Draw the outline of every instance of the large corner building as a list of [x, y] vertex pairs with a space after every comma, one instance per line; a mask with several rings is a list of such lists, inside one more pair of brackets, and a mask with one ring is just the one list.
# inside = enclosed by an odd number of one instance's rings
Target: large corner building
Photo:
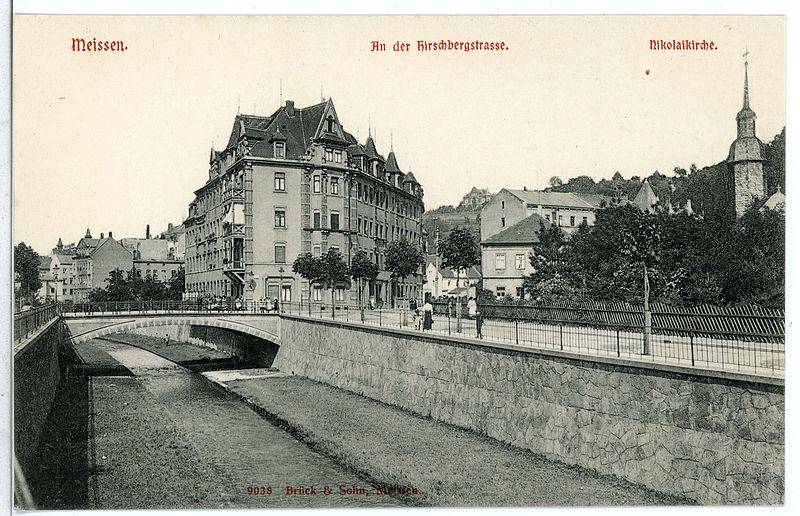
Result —
[[[421, 292], [422, 271], [401, 285], [385, 270], [384, 250], [389, 242], [403, 238], [422, 248], [423, 190], [411, 172], [402, 172], [392, 149], [385, 159], [378, 151], [371, 134], [363, 145], [342, 126], [331, 99], [309, 107], [299, 109], [289, 100], [270, 116], [236, 115], [227, 145], [220, 152], [211, 148], [208, 180], [195, 193], [185, 225], [186, 249], [186, 284], [188, 292], [254, 300], [277, 298], [284, 301], [327, 300], [331, 294], [326, 285], [311, 285], [292, 272], [292, 263], [299, 254], [310, 253], [319, 256], [331, 248], [338, 249], [348, 264], [359, 248], [364, 250], [382, 270], [367, 292], [378, 301], [388, 302], [394, 294], [400, 297], [416, 296]], [[343, 283], [335, 286], [333, 294], [337, 302], [354, 302], [359, 298], [355, 284]]]

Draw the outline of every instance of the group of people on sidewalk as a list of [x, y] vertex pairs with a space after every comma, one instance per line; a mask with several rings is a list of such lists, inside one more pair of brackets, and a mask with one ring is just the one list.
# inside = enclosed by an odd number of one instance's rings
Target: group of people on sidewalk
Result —
[[[409, 307], [413, 315], [414, 328], [419, 330], [421, 325], [422, 331], [428, 331], [432, 330], [434, 308], [430, 301], [430, 297], [428, 297], [420, 310], [417, 302], [414, 298], [409, 302]], [[467, 318], [476, 321], [476, 336], [482, 339], [482, 327], [483, 319], [479, 310], [475, 298], [470, 297], [467, 303]], [[455, 301], [451, 298], [448, 304], [448, 319], [456, 315], [454, 311]]]

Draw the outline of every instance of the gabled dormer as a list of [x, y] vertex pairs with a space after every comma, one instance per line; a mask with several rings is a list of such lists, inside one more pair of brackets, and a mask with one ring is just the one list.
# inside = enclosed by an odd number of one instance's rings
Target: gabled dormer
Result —
[[325, 104], [312, 139], [315, 141], [330, 145], [341, 150], [349, 144], [347, 140], [342, 126], [339, 120], [333, 101], [329, 98]]
[[287, 138], [281, 131], [280, 127], [278, 127], [274, 134], [270, 137], [269, 141], [272, 145], [273, 149], [273, 157], [281, 159], [285, 159], [287, 155]]

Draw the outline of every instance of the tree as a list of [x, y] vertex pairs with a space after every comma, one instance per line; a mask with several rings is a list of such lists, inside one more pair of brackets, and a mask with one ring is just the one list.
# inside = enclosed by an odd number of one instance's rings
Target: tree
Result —
[[179, 267], [175, 275], [168, 281], [167, 288], [167, 295], [169, 300], [180, 300], [183, 298], [183, 294], [185, 290], [185, 271], [183, 267]]
[[39, 254], [23, 242], [14, 247], [14, 265], [15, 281], [19, 284], [15, 291], [15, 297], [24, 303], [33, 303], [36, 295], [42, 284], [39, 277], [39, 270], [40, 258]]
[[309, 253], [302, 254], [293, 262], [292, 270], [308, 281], [310, 286], [315, 283], [324, 283], [327, 287], [331, 289], [331, 299], [333, 299], [333, 294], [336, 284], [347, 280], [350, 275], [350, 271], [338, 250], [330, 248], [322, 257], [315, 257]]
[[292, 267], [292, 271], [308, 281], [309, 285], [309, 292], [314, 282], [320, 281], [322, 264], [319, 258], [315, 257], [310, 253], [305, 253], [298, 256], [293, 263]]
[[[419, 267], [424, 263], [425, 259], [423, 254], [416, 246], [404, 239], [400, 239], [391, 242], [385, 249], [385, 263], [386, 269], [392, 273], [392, 277], [399, 278], [403, 284], [406, 277], [418, 271]], [[394, 292], [392, 292], [392, 298], [394, 303]]]
[[331, 292], [331, 300], [334, 301], [334, 290], [337, 284], [342, 282], [346, 282], [350, 276], [350, 271], [341, 254], [337, 249], [329, 248], [327, 252], [320, 257], [320, 275], [319, 280], [327, 284]]
[[460, 273], [480, 264], [480, 255], [479, 246], [472, 234], [468, 228], [455, 227], [443, 241], [439, 242], [437, 253], [442, 259], [442, 266], [446, 269], [450, 269], [456, 271], [456, 288], [459, 288], [459, 283]]
[[563, 181], [557, 176], [554, 176], [549, 179], [548, 183], [550, 187], [555, 188], [559, 187], [563, 185]]
[[359, 299], [359, 303], [363, 304], [362, 293], [363, 287], [361, 282], [364, 280], [371, 281], [375, 279], [379, 273], [379, 269], [378, 265], [371, 261], [367, 253], [362, 248], [356, 252], [351, 261], [350, 276], [358, 283]]

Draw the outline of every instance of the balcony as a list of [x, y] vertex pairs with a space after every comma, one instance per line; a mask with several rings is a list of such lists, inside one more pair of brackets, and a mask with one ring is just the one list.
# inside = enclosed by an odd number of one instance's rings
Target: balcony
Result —
[[222, 197], [224, 202], [230, 200], [244, 200], [244, 189], [241, 187], [233, 187], [233, 188], [223, 191]]
[[227, 271], [236, 272], [243, 272], [245, 269], [244, 260], [233, 260], [223, 259], [223, 270], [227, 272]]
[[223, 225], [223, 237], [229, 237], [233, 236], [240, 237], [245, 237], [245, 224], [238, 224], [226, 222]]

